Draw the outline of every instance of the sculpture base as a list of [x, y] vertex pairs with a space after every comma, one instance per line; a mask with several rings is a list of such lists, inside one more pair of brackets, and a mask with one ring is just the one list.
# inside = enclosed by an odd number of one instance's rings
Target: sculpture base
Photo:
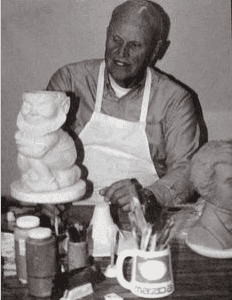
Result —
[[99, 189], [94, 189], [93, 193], [92, 194], [89, 198], [79, 201], [75, 202], [74, 200], [73, 205], [77, 206], [76, 205], [80, 206], [82, 205], [93, 206], [104, 205], [106, 204], [104, 200], [104, 197], [99, 194]]
[[188, 236], [186, 239], [186, 244], [195, 252], [203, 256], [210, 257], [210, 258], [225, 259], [232, 258], [232, 248], [228, 249], [221, 250], [209, 248], [200, 245], [194, 244], [188, 241]]
[[20, 180], [13, 182], [10, 187], [11, 192], [11, 196], [17, 200], [24, 202], [30, 203], [43, 204], [51, 204], [68, 203], [79, 200], [85, 194], [86, 190], [86, 185], [84, 181], [82, 180], [78, 181], [75, 185], [62, 189], [54, 191], [46, 192], [34, 192], [23, 186]]

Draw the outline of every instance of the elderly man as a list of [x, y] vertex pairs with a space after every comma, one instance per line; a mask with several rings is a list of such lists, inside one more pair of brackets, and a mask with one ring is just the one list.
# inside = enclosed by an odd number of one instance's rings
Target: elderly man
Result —
[[189, 231], [188, 236], [188, 244], [193, 250], [203, 255], [213, 257], [232, 257], [232, 211], [231, 207], [232, 201], [232, 140], [228, 141], [211, 141], [204, 145], [194, 156], [192, 161], [191, 176], [191, 180], [195, 188], [206, 202], [200, 218]]
[[165, 206], [171, 206], [186, 202], [193, 193], [189, 180], [190, 159], [201, 145], [202, 141], [200, 126], [193, 99], [188, 91], [164, 75], [150, 68], [159, 57], [167, 42], [168, 23], [169, 19], [167, 15], [159, 5], [151, 1], [140, 0], [136, 1], [127, 1], [114, 9], [107, 31], [105, 50], [105, 59], [96, 59], [69, 64], [58, 70], [51, 78], [47, 90], [64, 91], [73, 95], [73, 101], [78, 104], [78, 110], [72, 128], [82, 141], [85, 153], [84, 164], [88, 170], [88, 178], [93, 182], [94, 188], [93, 196], [85, 202], [96, 202], [105, 200], [117, 205], [124, 211], [129, 211], [131, 198], [139, 194], [150, 203]]

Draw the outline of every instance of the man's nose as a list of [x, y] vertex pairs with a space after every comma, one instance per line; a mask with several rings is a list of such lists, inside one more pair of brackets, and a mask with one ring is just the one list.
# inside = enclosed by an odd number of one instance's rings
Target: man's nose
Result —
[[121, 57], [128, 57], [129, 55], [129, 48], [127, 44], [123, 44], [119, 46], [118, 51], [118, 55]]

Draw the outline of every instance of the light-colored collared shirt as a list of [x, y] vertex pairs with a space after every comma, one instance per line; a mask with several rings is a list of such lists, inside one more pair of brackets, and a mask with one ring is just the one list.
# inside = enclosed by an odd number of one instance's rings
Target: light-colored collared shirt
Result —
[[[155, 70], [152, 70], [152, 84], [146, 124], [146, 130], [151, 156], [160, 179], [151, 186], [147, 187], [153, 192], [159, 202], [164, 205], [171, 206], [185, 202], [190, 198], [193, 193], [192, 186], [189, 179], [190, 165], [190, 161], [192, 156], [207, 139], [206, 135], [202, 130], [202, 124], [204, 128], [204, 122], [201, 116], [201, 110], [199, 102], [188, 90], [165, 75]], [[47, 87], [48, 90], [62, 91], [67, 92], [71, 99], [72, 104], [69, 114], [69, 123], [78, 136], [88, 121], [89, 121], [94, 109], [98, 75], [101, 59], [90, 60], [69, 64], [59, 69], [51, 78]], [[108, 115], [137, 123], [139, 119], [145, 80], [144, 78], [137, 86], [133, 88], [125, 95], [120, 98], [117, 97], [111, 85], [107, 72], [105, 72], [105, 78], [102, 108], [102, 112]]]

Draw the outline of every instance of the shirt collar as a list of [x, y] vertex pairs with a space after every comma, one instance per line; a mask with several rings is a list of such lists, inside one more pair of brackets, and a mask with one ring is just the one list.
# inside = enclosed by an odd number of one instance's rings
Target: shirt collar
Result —
[[[116, 95], [114, 90], [111, 85], [109, 77], [109, 74], [106, 68], [105, 67], [104, 80], [104, 91], [103, 95], [107, 98], [109, 97], [107, 96], [113, 97], [115, 101], [118, 101], [120, 99], [116, 96]], [[137, 97], [137, 96], [141, 91], [144, 87], [146, 78], [145, 76], [140, 82], [129, 91], [126, 95], [121, 98], [119, 98], [121, 99], [127, 96], [128, 95], [130, 95], [133, 100], [133, 97]]]
[[109, 73], [109, 77], [110, 83], [116, 94], [119, 98], [120, 98], [128, 93], [131, 89], [132, 88], [124, 88], [118, 85], [117, 83]]

